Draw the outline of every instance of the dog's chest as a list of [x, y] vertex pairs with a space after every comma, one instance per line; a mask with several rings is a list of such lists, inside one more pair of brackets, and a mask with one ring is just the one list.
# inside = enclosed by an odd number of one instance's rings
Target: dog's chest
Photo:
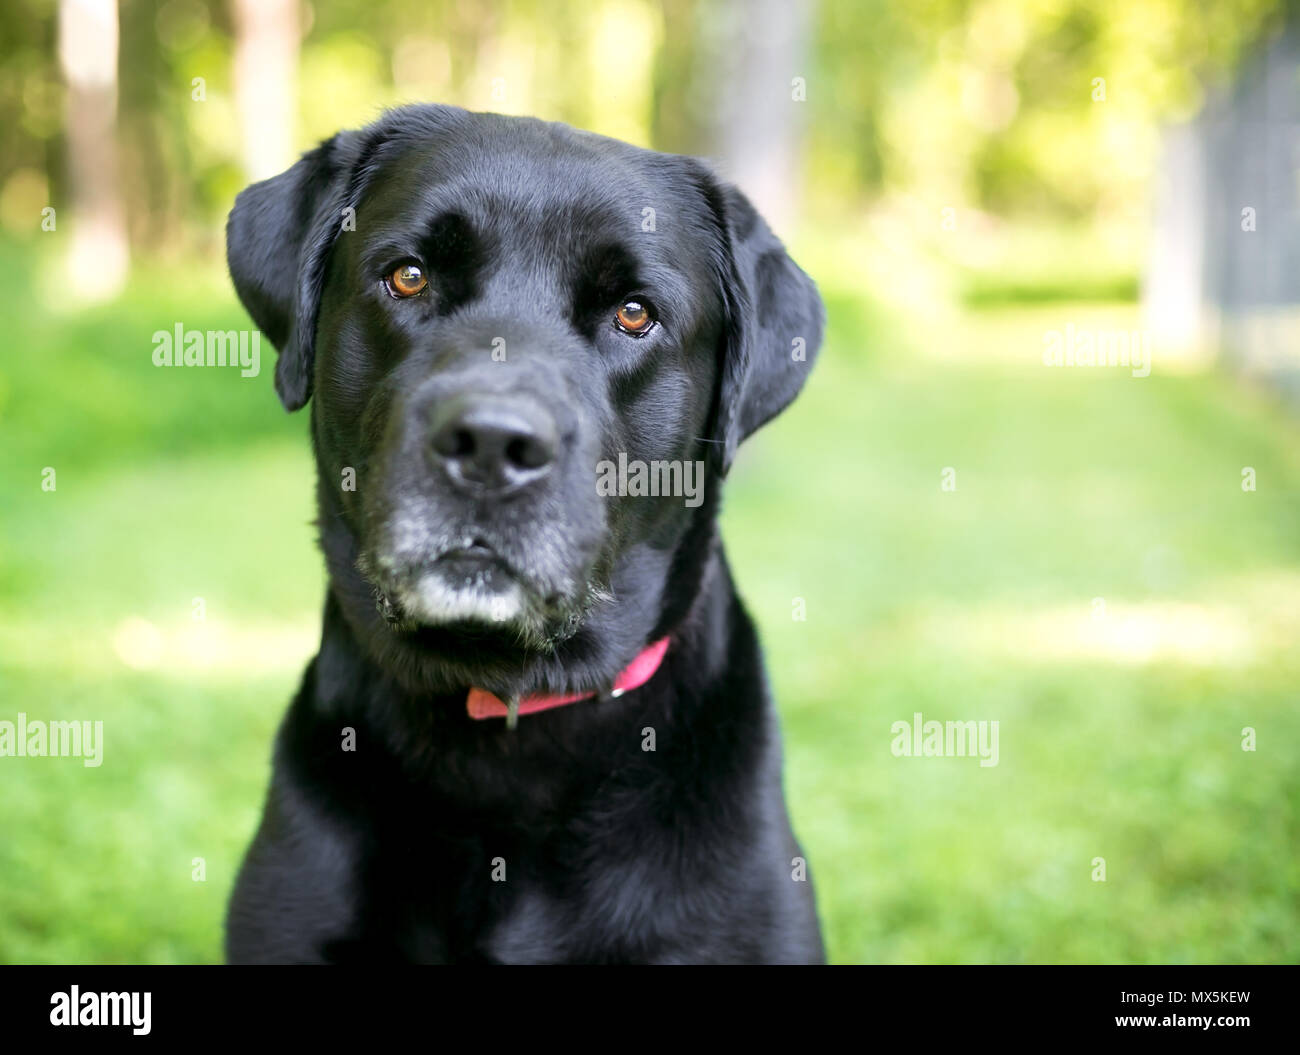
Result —
[[416, 961], [544, 963], [645, 958], [646, 951], [673, 944], [660, 925], [677, 919], [685, 899], [674, 878], [679, 873], [667, 844], [673, 835], [618, 810], [619, 824], [610, 816], [553, 828], [543, 840], [486, 825], [471, 836], [413, 842], [408, 835], [403, 853], [394, 858], [386, 850], [382, 866], [365, 870], [376, 881], [360, 893], [363, 904], [388, 907], [378, 915], [396, 929], [386, 941], [405, 947], [407, 957]]

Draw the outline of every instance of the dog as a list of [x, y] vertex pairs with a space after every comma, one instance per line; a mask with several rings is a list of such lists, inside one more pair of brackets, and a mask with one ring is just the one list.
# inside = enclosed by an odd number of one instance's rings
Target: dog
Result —
[[[810, 877], [783, 800], [781, 742], [755, 630], [733, 585], [716, 526], [720, 487], [741, 442], [790, 403], [802, 387], [821, 341], [825, 313], [816, 288], [743, 195], [696, 159], [650, 151], [556, 123], [423, 104], [389, 111], [366, 129], [337, 133], [281, 174], [238, 195], [226, 225], [229, 272], [244, 307], [276, 349], [275, 388], [288, 411], [307, 406], [318, 473], [319, 537], [329, 575], [321, 642], [278, 733], [264, 815], [235, 882], [225, 926], [229, 962], [823, 962], [824, 952]], [[694, 468], [701, 483], [693, 501], [673, 492]]]

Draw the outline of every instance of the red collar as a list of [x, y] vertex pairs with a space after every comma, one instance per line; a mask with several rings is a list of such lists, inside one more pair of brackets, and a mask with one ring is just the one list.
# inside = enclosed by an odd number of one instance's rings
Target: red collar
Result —
[[[647, 646], [617, 678], [610, 696], [617, 697], [646, 683], [657, 671], [668, 648], [669, 641], [666, 637]], [[470, 718], [479, 719], [509, 716], [509, 710], [506, 704], [495, 695], [483, 689], [471, 688], [465, 701]], [[518, 714], [528, 714], [595, 697], [598, 693], [588, 692], [566, 695], [549, 695], [541, 694], [524, 697], [518, 704]]]

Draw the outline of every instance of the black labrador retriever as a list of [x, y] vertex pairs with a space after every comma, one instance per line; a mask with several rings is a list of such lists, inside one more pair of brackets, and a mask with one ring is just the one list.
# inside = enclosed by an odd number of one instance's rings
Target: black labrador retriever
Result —
[[720, 486], [739, 443], [798, 394], [822, 337], [823, 309], [816, 290], [745, 198], [691, 158], [660, 154], [557, 124], [432, 106], [399, 108], [364, 130], [336, 134], [284, 173], [241, 192], [228, 221], [228, 264], [242, 303], [279, 352], [274, 381], [288, 410], [312, 402], [321, 542], [330, 576], [321, 643], [279, 733], [264, 815], [228, 907], [227, 957], [234, 962], [820, 962], [824, 957], [810, 879], [783, 802], [781, 744], [754, 628], [735, 592], [715, 526]]

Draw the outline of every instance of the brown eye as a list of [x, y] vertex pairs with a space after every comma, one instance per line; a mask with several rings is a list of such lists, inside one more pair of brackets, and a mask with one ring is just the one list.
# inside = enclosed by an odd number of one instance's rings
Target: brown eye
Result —
[[417, 295], [427, 287], [427, 280], [421, 267], [412, 263], [407, 263], [397, 268], [387, 277], [387, 285], [391, 293], [397, 297], [409, 297]]
[[647, 305], [637, 300], [629, 300], [622, 305], [616, 313], [615, 318], [616, 325], [621, 329], [629, 334], [638, 335], [647, 332], [653, 323], [653, 317]]

